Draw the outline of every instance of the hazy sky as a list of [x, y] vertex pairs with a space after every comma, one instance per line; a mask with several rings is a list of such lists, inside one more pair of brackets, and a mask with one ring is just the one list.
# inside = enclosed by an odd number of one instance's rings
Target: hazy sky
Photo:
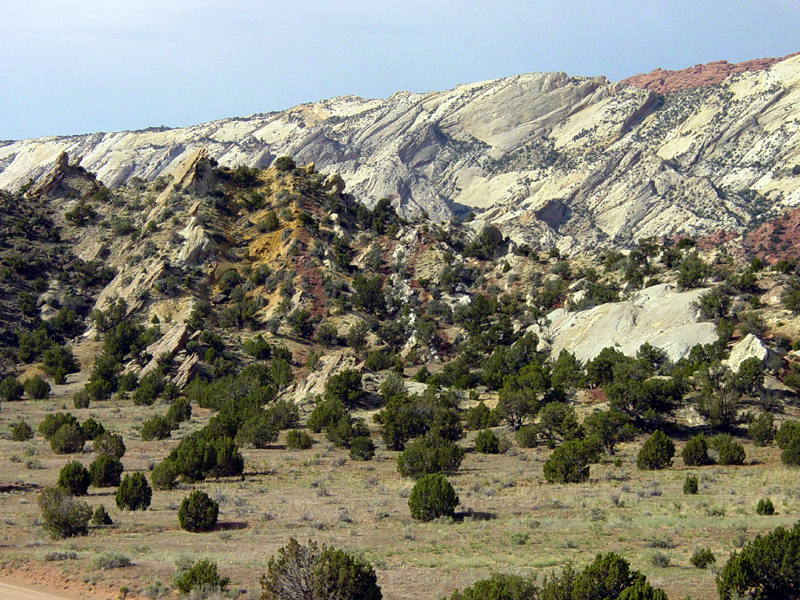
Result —
[[4, 45], [0, 61], [0, 139], [189, 125], [221, 118], [284, 109], [298, 104], [345, 94], [383, 98], [400, 89], [417, 92], [448, 89], [457, 84], [535, 71], [564, 71], [571, 75], [605, 75], [613, 80], [657, 68], [676, 69], [724, 58], [731, 62], [800, 52], [800, 2], [796, 0], [606, 0], [482, 0], [405, 0], [401, 2], [353, 0], [261, 0], [0, 0], [0, 37]]

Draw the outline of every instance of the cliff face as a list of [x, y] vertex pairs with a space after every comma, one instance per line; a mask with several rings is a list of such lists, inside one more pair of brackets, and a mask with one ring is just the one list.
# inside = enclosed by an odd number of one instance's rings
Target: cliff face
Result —
[[717, 61], [705, 64], [699, 64], [689, 68], [678, 70], [669, 70], [657, 69], [645, 74], [640, 74], [621, 80], [624, 84], [651, 90], [657, 93], [665, 93], [690, 88], [717, 84], [722, 82], [730, 75], [744, 72], [764, 70], [778, 63], [799, 55], [795, 53], [781, 58], [765, 58], [746, 61], [738, 63], [729, 63], [724, 60]]
[[0, 187], [12, 190], [47, 173], [62, 150], [77, 158], [106, 185], [117, 186], [135, 176], [149, 180], [169, 172], [199, 147], [207, 148], [209, 157], [223, 165], [266, 166], [278, 156], [291, 154], [299, 164], [313, 162], [320, 171], [341, 173], [349, 192], [369, 206], [388, 196], [405, 216], [426, 212], [436, 221], [475, 212], [477, 226], [491, 221], [517, 241], [574, 251], [600, 247], [614, 238], [620, 244], [645, 236], [704, 235], [720, 231], [743, 231], [753, 227], [755, 220], [778, 214], [800, 202], [800, 56], [778, 62], [764, 70], [735, 73], [715, 85], [690, 88], [663, 94], [598, 78], [574, 78], [562, 73], [530, 74], [460, 86], [448, 91], [423, 94], [397, 93], [382, 101], [349, 96], [303, 105], [281, 112], [220, 121], [179, 129], [112, 133], [7, 142], [0, 146]]

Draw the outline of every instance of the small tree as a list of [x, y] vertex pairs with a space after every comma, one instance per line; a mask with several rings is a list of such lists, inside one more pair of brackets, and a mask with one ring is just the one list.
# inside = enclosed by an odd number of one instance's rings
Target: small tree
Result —
[[739, 553], [734, 552], [728, 560], [716, 580], [717, 588], [720, 600], [733, 600], [733, 598], [795, 598], [800, 587], [800, 524], [795, 524], [791, 530], [780, 527], [765, 535], [758, 535], [744, 546]]
[[49, 532], [54, 539], [63, 538], [86, 534], [89, 521], [92, 515], [91, 509], [87, 503], [77, 500], [67, 491], [61, 488], [46, 488], [39, 496], [37, 503], [41, 511], [44, 529]]
[[267, 565], [267, 571], [261, 578], [262, 600], [380, 600], [382, 596], [374, 570], [370, 564], [337, 549], [324, 547], [321, 552], [316, 543], [310, 540], [305, 547], [291, 537], [286, 547], [279, 548], [277, 556], [271, 557]]
[[644, 470], [658, 470], [663, 469], [671, 465], [675, 450], [674, 443], [660, 430], [656, 430], [644, 443], [637, 457], [637, 468]]
[[699, 486], [698, 483], [698, 476], [687, 475], [684, 482], [683, 487], [683, 493], [686, 495], [693, 495], [698, 493]]
[[495, 433], [488, 429], [483, 429], [476, 435], [475, 442], [475, 451], [484, 454], [500, 454], [500, 441]]
[[177, 398], [169, 408], [166, 416], [172, 425], [173, 429], [177, 429], [179, 424], [179, 423], [187, 421], [191, 419], [192, 411], [189, 401], [185, 398], [181, 397], [182, 398]]
[[80, 427], [82, 432], [87, 440], [94, 440], [96, 439], [105, 433], [105, 429], [102, 424], [93, 418], [89, 418], [81, 423]]
[[721, 465], [743, 465], [746, 458], [746, 454], [743, 446], [737, 442], [728, 434], [719, 434], [711, 438], [710, 446], [718, 452], [717, 460]]
[[171, 437], [172, 425], [171, 421], [167, 417], [160, 415], [155, 415], [143, 423], [141, 431], [142, 439], [146, 441], [161, 440]]
[[352, 460], [356, 460], [367, 461], [372, 459], [375, 453], [375, 445], [369, 436], [358, 436], [353, 439], [350, 445], [350, 450], [349, 455]]
[[711, 463], [711, 459], [708, 455], [707, 441], [703, 434], [699, 434], [688, 440], [681, 454], [685, 465], [688, 466], [703, 466]]
[[82, 451], [85, 443], [85, 438], [79, 426], [71, 424], [64, 424], [53, 435], [50, 439], [51, 450], [57, 454], [72, 454]]
[[143, 473], [135, 472], [137, 473], [128, 474], [123, 478], [117, 490], [115, 498], [118, 508], [125, 510], [145, 510], [150, 506], [152, 495], [152, 490]]
[[588, 434], [597, 436], [597, 437], [605, 452], [609, 456], [613, 456], [616, 445], [621, 442], [632, 441], [636, 436], [636, 430], [631, 421], [631, 417], [627, 414], [613, 409], [609, 411], [597, 412], [590, 415], [585, 419], [584, 424]]
[[710, 549], [697, 549], [689, 560], [697, 569], [706, 569], [710, 565], [716, 562], [715, 556]]
[[543, 466], [544, 476], [548, 483], [578, 483], [588, 479], [590, 470], [589, 465], [599, 460], [599, 449], [595, 443], [589, 440], [584, 441], [574, 440], [567, 442], [555, 449]]
[[765, 516], [770, 516], [775, 514], [775, 510], [774, 505], [770, 498], [759, 500], [756, 509], [757, 514]]
[[346, 406], [352, 406], [360, 400], [364, 393], [362, 386], [362, 378], [361, 373], [353, 369], [348, 369], [331, 376], [326, 383], [325, 388], [325, 397], [328, 399], [338, 399]]
[[50, 385], [39, 375], [35, 375], [23, 381], [23, 386], [25, 391], [31, 399], [36, 400], [48, 399], [51, 389]]
[[800, 466], [800, 431], [796, 430], [794, 435], [788, 439], [784, 446], [781, 456], [782, 463], [789, 466]]
[[91, 481], [88, 470], [78, 461], [70, 461], [63, 466], [59, 473], [58, 486], [63, 488], [75, 496], [81, 496], [86, 495]]
[[91, 519], [91, 523], [96, 526], [107, 525], [112, 525], [113, 521], [108, 513], [105, 508], [103, 504], [100, 504], [94, 512]]
[[14, 377], [9, 375], [0, 381], [0, 402], [11, 402], [20, 400], [24, 392], [24, 386]]
[[397, 458], [398, 470], [401, 475], [405, 477], [419, 478], [427, 474], [451, 472], [457, 470], [465, 454], [464, 450], [452, 441], [428, 434], [423, 437], [407, 445]]
[[292, 429], [287, 432], [286, 437], [286, 448], [292, 450], [303, 450], [311, 448], [314, 442], [312, 437], [305, 431], [297, 429]]
[[408, 503], [412, 518], [421, 521], [429, 521], [444, 516], [452, 516], [455, 508], [459, 503], [459, 498], [450, 482], [442, 474], [432, 473], [423, 476], [415, 484], [410, 494]]
[[204, 532], [211, 531], [216, 525], [219, 512], [219, 504], [202, 491], [195, 490], [183, 500], [178, 512], [178, 519], [181, 528], [187, 531], [194, 532]]
[[126, 448], [121, 435], [106, 432], [94, 440], [92, 448], [95, 453], [108, 455], [120, 459], [125, 455]]
[[774, 424], [774, 417], [769, 413], [762, 413], [752, 421], [748, 430], [748, 436], [752, 439], [755, 446], [762, 447], [769, 445], [773, 441], [776, 432]]
[[225, 590], [230, 582], [229, 578], [220, 576], [218, 572], [217, 564], [209, 559], [205, 559], [194, 563], [186, 570], [176, 575], [173, 581], [175, 585], [181, 593], [188, 594], [193, 590], [201, 588], [214, 588], [220, 590]]
[[123, 466], [120, 460], [116, 457], [100, 453], [90, 465], [89, 470], [90, 478], [92, 486], [101, 488], [106, 487], [115, 487], [119, 485], [121, 480], [121, 475], [123, 471]]
[[12, 440], [19, 442], [26, 441], [33, 438], [34, 434], [33, 430], [27, 422], [23, 421], [19, 421], [10, 425]]

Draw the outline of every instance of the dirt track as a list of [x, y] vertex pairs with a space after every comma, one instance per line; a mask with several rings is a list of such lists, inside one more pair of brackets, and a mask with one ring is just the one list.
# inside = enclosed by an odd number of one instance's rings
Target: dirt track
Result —
[[42, 588], [18, 581], [6, 579], [0, 580], [0, 600], [79, 600], [81, 596], [66, 592]]

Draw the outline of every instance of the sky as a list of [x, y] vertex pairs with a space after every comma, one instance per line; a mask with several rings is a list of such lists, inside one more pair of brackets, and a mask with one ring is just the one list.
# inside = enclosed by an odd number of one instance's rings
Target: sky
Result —
[[0, 0], [0, 40], [0, 140], [140, 129], [152, 126], [180, 127], [225, 118], [286, 109], [302, 103], [348, 94], [369, 98], [386, 97], [397, 91], [423, 92], [448, 89], [460, 84], [529, 72], [560, 71], [579, 76], [605, 75], [612, 81], [657, 68], [677, 69], [721, 59], [733, 62], [800, 52], [800, 3], [796, 0], [605, 0], [403, 0], [296, 0], [277, 2], [270, 0]]

